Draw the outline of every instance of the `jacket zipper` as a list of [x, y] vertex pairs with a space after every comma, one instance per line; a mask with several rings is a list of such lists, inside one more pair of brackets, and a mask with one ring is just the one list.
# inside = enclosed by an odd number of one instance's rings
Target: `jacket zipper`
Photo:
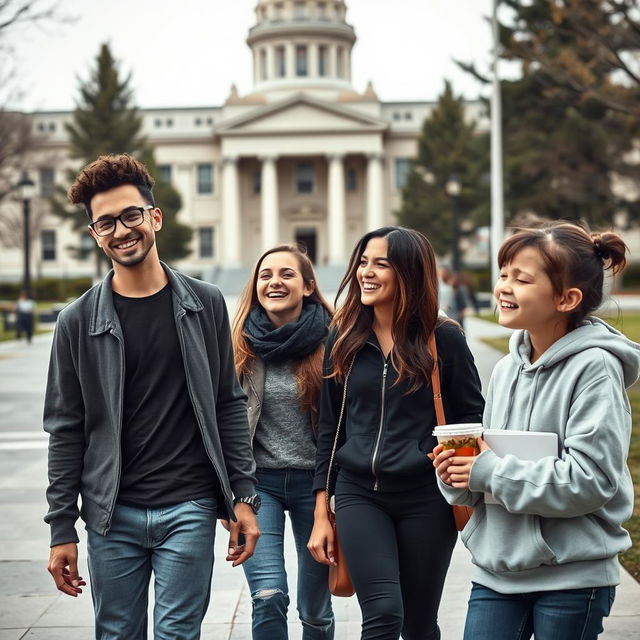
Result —
[[109, 512], [105, 534], [109, 531], [116, 502], [119, 489], [119, 485], [121, 478], [121, 456], [122, 458], [121, 447], [123, 413], [125, 373], [125, 360], [124, 343], [113, 331], [112, 327], [110, 332], [119, 344], [121, 355], [120, 396], [120, 401], [117, 425], [118, 429], [117, 434], [117, 441], [118, 445], [116, 458], [117, 462], [116, 472], [117, 484], [116, 490], [113, 496]]
[[207, 455], [211, 462], [215, 472], [222, 491], [228, 503], [226, 507], [232, 506], [229, 516], [233, 520], [233, 501], [226, 493], [222, 479], [223, 477], [210, 451], [204, 428], [201, 422], [200, 415], [193, 397], [191, 379], [189, 368], [185, 359], [185, 348], [182, 321], [185, 314], [183, 310], [177, 317], [178, 321], [177, 326], [177, 330], [179, 338], [188, 391], [196, 419]]
[[385, 396], [386, 382], [388, 366], [388, 362], [385, 360], [383, 371], [383, 377], [381, 391], [381, 406], [379, 428], [372, 457], [371, 466], [372, 473], [375, 479], [373, 490], [378, 492], [378, 479], [376, 476], [376, 472], [375, 467], [382, 435], [384, 423], [385, 403]]

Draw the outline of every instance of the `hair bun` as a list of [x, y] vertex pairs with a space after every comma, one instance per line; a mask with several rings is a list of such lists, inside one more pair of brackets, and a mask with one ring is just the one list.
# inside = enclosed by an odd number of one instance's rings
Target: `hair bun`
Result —
[[596, 256], [602, 261], [603, 265], [607, 262], [610, 263], [604, 267], [611, 270], [615, 274], [619, 273], [626, 265], [626, 246], [619, 235], [614, 232], [606, 231], [608, 232], [594, 233], [591, 236], [593, 243]]

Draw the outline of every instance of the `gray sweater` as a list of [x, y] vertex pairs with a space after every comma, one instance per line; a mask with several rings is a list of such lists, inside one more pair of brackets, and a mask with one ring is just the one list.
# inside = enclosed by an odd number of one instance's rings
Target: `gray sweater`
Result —
[[254, 438], [254, 455], [257, 467], [273, 469], [291, 468], [312, 470], [315, 465], [315, 448], [309, 413], [303, 410], [298, 399], [296, 381], [289, 363], [265, 363], [265, 377], [263, 403]]

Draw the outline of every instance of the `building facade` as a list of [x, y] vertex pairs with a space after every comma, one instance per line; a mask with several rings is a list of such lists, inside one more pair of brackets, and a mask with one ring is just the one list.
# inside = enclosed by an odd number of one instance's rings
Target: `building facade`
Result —
[[[344, 0], [259, 0], [255, 9], [256, 21], [246, 40], [253, 57], [253, 90], [241, 96], [233, 85], [224, 105], [207, 108], [142, 109], [143, 131], [153, 145], [161, 173], [178, 189], [184, 202], [178, 218], [195, 229], [191, 256], [176, 265], [184, 271], [212, 279], [223, 271], [246, 270], [263, 250], [282, 242], [303, 242], [317, 266], [343, 267], [356, 240], [366, 231], [391, 223], [401, 203], [401, 190], [416, 150], [423, 120], [430, 114], [434, 102], [382, 102], [371, 84], [360, 94], [351, 84], [351, 53], [357, 36], [348, 22]], [[57, 277], [92, 274], [91, 238], [60, 225], [58, 219], [47, 215], [45, 199], [57, 181], [63, 183], [67, 168], [74, 166], [68, 157], [64, 123], [72, 120], [72, 112], [37, 112], [32, 114], [34, 131], [44, 140], [32, 156], [32, 177], [36, 179], [41, 199], [33, 203], [37, 224], [31, 268], [37, 275]], [[0, 278], [19, 279], [22, 253], [17, 249], [4, 251], [0, 263]], [[469, 116], [485, 126], [479, 104], [469, 104]], [[69, 246], [84, 247], [79, 253], [69, 251]]]

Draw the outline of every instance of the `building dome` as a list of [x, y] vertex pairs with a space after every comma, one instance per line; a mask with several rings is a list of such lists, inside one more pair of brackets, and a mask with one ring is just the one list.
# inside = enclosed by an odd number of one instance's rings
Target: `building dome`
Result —
[[253, 51], [254, 69], [254, 92], [260, 92], [275, 89], [318, 87], [351, 89], [351, 51], [356, 39], [353, 27], [346, 22], [346, 8], [344, 0], [259, 0], [256, 7], [256, 25], [250, 29], [247, 43]]

